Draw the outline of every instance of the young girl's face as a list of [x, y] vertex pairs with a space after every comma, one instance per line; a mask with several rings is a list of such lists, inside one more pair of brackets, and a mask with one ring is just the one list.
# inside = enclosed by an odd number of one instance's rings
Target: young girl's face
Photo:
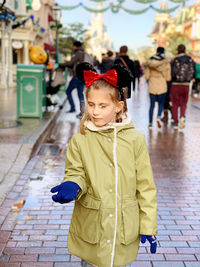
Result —
[[98, 127], [103, 126], [111, 122], [116, 122], [116, 114], [122, 110], [124, 103], [123, 101], [113, 102], [111, 98], [111, 96], [108, 91], [108, 89], [102, 88], [98, 90], [92, 89], [91, 89], [88, 94], [88, 100], [87, 98], [88, 105], [87, 110], [90, 118], [93, 123]]

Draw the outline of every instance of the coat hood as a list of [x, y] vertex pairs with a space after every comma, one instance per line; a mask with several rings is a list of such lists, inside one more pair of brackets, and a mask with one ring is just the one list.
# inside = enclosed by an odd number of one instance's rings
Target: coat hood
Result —
[[100, 131], [104, 131], [116, 128], [117, 130], [117, 132], [123, 129], [135, 128], [131, 120], [131, 118], [129, 114], [127, 113], [125, 114], [123, 114], [121, 118], [122, 118], [122, 122], [118, 123], [108, 123], [107, 125], [100, 127], [95, 126], [95, 124], [90, 120], [85, 121], [84, 126], [91, 131], [95, 131], [96, 132]]
[[154, 55], [149, 59], [162, 60], [166, 58], [166, 57], [164, 53], [158, 53]]
[[169, 63], [169, 59], [158, 60], [154, 59], [151, 59], [147, 61], [147, 65], [148, 67], [156, 70], [161, 72], [164, 71], [165, 71], [166, 65], [167, 64]]

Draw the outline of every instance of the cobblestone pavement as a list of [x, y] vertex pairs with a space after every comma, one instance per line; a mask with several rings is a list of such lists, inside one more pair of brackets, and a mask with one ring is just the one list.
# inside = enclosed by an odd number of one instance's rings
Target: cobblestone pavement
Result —
[[[128, 102], [129, 111], [132, 116], [135, 126], [146, 135], [156, 183], [158, 191], [158, 215], [159, 231], [158, 235], [159, 243], [157, 254], [150, 254], [148, 246], [141, 245], [137, 259], [133, 264], [133, 267], [180, 267], [195, 267], [200, 266], [200, 161], [200, 117], [199, 100], [195, 99], [189, 101], [187, 113], [186, 128], [181, 131], [174, 131], [169, 124], [158, 130], [156, 124], [150, 132], [148, 129], [148, 98], [144, 84]], [[64, 174], [65, 145], [78, 126], [78, 121], [73, 114], [65, 114], [66, 106], [60, 115], [54, 128], [45, 144], [40, 146], [37, 153], [27, 164], [16, 183], [0, 207], [0, 253], [0, 267], [65, 267], [80, 267], [80, 260], [76, 257], [69, 254], [67, 250], [67, 237], [73, 206], [73, 202], [66, 205], [55, 204], [51, 200], [51, 195], [49, 191], [51, 187], [61, 182]]]

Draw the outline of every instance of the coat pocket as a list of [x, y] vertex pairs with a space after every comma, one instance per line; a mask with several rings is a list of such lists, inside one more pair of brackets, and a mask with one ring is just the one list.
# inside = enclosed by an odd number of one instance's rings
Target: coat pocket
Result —
[[134, 200], [128, 199], [127, 200], [123, 200], [122, 207], [122, 229], [123, 227], [122, 234], [122, 243], [126, 245], [127, 245], [133, 242], [138, 238], [139, 232], [139, 211], [138, 202]]
[[70, 231], [76, 235], [80, 238], [89, 243], [94, 244], [98, 242], [99, 236], [99, 210], [101, 202], [101, 200], [97, 199], [96, 199], [92, 196], [88, 194], [86, 194], [77, 201], [75, 202], [75, 206], [72, 218], [70, 229]]

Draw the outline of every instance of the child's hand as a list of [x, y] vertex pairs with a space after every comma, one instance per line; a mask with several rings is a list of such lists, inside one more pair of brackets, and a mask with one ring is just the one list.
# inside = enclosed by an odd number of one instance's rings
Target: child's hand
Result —
[[52, 196], [53, 201], [58, 202], [61, 204], [70, 202], [71, 201], [75, 199], [76, 199], [77, 195], [80, 190], [79, 186], [75, 183], [74, 182], [66, 181], [59, 185], [54, 187], [51, 189], [51, 193], [55, 193], [58, 192], [57, 194]]
[[151, 253], [156, 253], [157, 244], [157, 240], [156, 236], [145, 235], [141, 235], [141, 242], [144, 243], [146, 242], [146, 238], [149, 242], [150, 244], [150, 249]]

